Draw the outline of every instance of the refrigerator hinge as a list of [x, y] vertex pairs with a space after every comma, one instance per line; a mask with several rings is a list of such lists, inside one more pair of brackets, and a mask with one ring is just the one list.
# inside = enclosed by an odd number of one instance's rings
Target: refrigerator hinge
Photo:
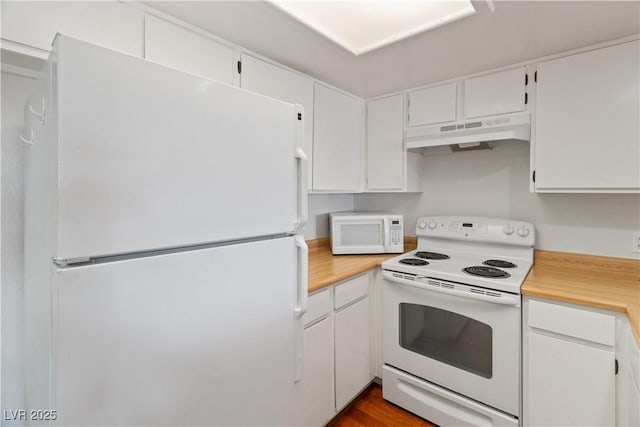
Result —
[[77, 258], [71, 258], [65, 259], [53, 258], [53, 263], [58, 266], [61, 267], [66, 267], [77, 264], [85, 263], [89, 263], [92, 259], [89, 257], [79, 257]]

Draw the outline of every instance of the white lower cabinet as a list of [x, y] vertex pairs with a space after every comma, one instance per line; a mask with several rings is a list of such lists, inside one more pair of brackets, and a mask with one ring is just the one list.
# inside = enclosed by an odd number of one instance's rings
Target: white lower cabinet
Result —
[[621, 396], [616, 396], [617, 370], [616, 315], [611, 312], [563, 303], [540, 300], [526, 297], [524, 305], [523, 358], [523, 426], [616, 426], [616, 401]]
[[632, 330], [630, 323], [624, 319], [619, 319], [616, 350], [618, 363], [618, 372], [616, 388], [616, 425], [621, 426], [640, 426], [640, 348]]
[[603, 349], [590, 345], [571, 341], [534, 332], [530, 332], [528, 337], [529, 353], [527, 390], [528, 394], [528, 426], [585, 426], [589, 425], [608, 426], [614, 425], [615, 416], [614, 395], [615, 377], [614, 373], [615, 355], [612, 349]]
[[335, 414], [334, 391], [334, 381], [333, 320], [330, 318], [326, 318], [304, 329], [304, 362], [303, 375], [304, 405], [303, 410], [305, 426], [318, 426], [326, 424]]
[[304, 420], [306, 426], [323, 426], [369, 385], [375, 376], [372, 368], [375, 351], [372, 346], [373, 330], [371, 299], [373, 299], [371, 289], [373, 272], [368, 272], [323, 289], [310, 295], [308, 311], [305, 315], [303, 387], [304, 393]]
[[336, 384], [336, 408], [339, 410], [346, 406], [352, 399], [370, 383], [373, 378], [371, 374], [371, 364], [369, 315], [370, 311], [368, 296], [336, 313], [335, 318], [335, 362]]

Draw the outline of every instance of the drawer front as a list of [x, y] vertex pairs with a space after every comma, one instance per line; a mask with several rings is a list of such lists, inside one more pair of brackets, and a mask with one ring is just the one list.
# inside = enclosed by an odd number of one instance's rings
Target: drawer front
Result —
[[324, 317], [328, 316], [331, 309], [330, 294], [330, 288], [325, 288], [310, 295], [308, 299], [308, 307], [306, 312], [303, 317], [303, 323], [306, 327]]
[[334, 291], [335, 292], [334, 299], [334, 309], [337, 310], [367, 295], [369, 291], [369, 273], [364, 274], [349, 280], [335, 286]]
[[615, 316], [554, 304], [532, 300], [529, 302], [528, 315], [528, 326], [572, 337], [606, 345], [613, 346], [615, 341]]

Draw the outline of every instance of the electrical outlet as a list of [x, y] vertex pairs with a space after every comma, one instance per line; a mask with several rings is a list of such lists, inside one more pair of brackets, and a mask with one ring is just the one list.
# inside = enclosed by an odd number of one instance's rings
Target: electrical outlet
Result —
[[640, 253], [640, 231], [635, 231], [637, 232], [633, 232], [633, 239], [632, 248], [632, 252], [636, 253]]

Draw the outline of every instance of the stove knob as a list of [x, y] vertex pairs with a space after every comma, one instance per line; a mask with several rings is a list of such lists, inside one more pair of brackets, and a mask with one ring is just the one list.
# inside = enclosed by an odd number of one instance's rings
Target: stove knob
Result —
[[437, 224], [437, 222], [432, 220], [432, 221], [429, 222], [428, 227], [428, 228], [432, 230], [436, 228]]
[[418, 228], [421, 229], [425, 229], [427, 225], [424, 221], [420, 221], [418, 224]]
[[528, 228], [523, 226], [524, 227], [519, 228], [518, 231], [518, 235], [522, 237], [527, 237], [529, 234], [529, 230]]
[[510, 235], [514, 233], [515, 229], [512, 225], [507, 225], [503, 228], [503, 232], [507, 235]]

